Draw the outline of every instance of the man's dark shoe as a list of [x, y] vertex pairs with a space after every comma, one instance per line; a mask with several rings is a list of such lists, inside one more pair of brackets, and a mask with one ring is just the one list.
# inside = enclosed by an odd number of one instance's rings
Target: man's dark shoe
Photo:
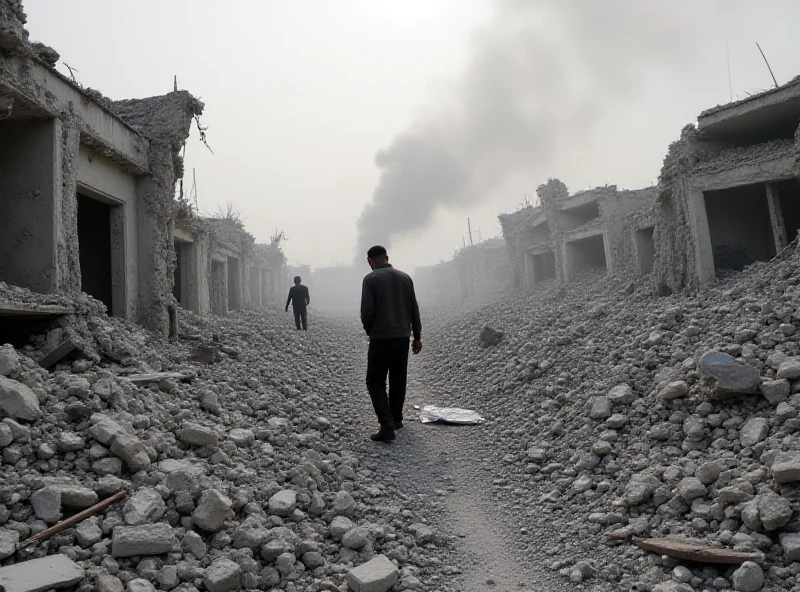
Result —
[[401, 421], [396, 421], [393, 423], [394, 429], [394, 430], [398, 430], [403, 428], [403, 422]]
[[386, 426], [382, 426], [380, 430], [376, 433], [370, 436], [371, 440], [375, 441], [384, 442], [390, 442], [395, 440], [396, 436], [393, 428]]

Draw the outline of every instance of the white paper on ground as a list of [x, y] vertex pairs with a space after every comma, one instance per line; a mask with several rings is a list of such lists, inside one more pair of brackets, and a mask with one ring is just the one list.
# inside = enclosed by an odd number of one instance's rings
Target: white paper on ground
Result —
[[442, 423], [462, 425], [473, 425], [482, 423], [485, 419], [473, 410], [454, 408], [439, 407], [431, 405], [425, 405], [420, 413], [420, 419], [422, 423]]

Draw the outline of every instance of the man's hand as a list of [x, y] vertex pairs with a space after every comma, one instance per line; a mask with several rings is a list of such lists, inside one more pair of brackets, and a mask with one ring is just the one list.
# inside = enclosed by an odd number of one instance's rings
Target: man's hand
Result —
[[412, 351], [414, 355], [416, 355], [420, 353], [422, 349], [422, 345], [421, 340], [414, 340], [412, 344]]

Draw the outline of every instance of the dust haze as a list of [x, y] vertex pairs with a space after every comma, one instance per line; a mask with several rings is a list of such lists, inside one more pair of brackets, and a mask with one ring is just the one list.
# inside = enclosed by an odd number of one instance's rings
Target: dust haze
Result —
[[700, 60], [695, 47], [701, 35], [698, 13], [723, 8], [719, 1], [699, 3], [678, 0], [670, 3], [643, 2], [639, 0], [572, 0], [504, 1], [497, 3], [497, 11], [489, 25], [473, 34], [472, 54], [463, 74], [443, 92], [439, 103], [391, 140], [374, 158], [381, 175], [370, 201], [359, 217], [356, 262], [362, 262], [367, 249], [374, 244], [388, 246], [405, 233], [426, 228], [439, 208], [463, 208], [482, 202], [514, 176], [527, 173], [544, 181], [554, 160], [569, 158], [570, 149], [587, 140], [612, 106], [635, 101], [646, 83], [645, 76], [657, 71], [660, 75], [679, 79], [686, 60]]

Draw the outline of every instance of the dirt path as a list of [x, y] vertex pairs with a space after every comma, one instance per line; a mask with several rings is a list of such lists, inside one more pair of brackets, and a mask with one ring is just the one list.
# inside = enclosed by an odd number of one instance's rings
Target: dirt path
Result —
[[519, 529], [513, 529], [513, 511], [506, 512], [495, 498], [492, 471], [486, 460], [476, 453], [476, 442], [486, 437], [483, 427], [454, 427], [420, 424], [415, 408], [432, 402], [419, 366], [411, 362], [406, 408], [406, 427], [398, 433], [398, 440], [392, 445], [376, 445], [365, 439], [377, 427], [363, 383], [364, 361], [356, 358], [353, 362], [355, 378], [351, 395], [364, 403], [353, 407], [360, 410], [353, 426], [353, 449], [362, 454], [364, 468], [385, 476], [385, 487], [415, 510], [415, 519], [429, 520], [439, 534], [430, 556], [445, 556], [445, 563], [428, 565], [418, 577], [428, 589], [457, 592], [554, 592], [574, 590], [546, 566], [547, 557], [530, 556], [527, 546], [520, 546]]

